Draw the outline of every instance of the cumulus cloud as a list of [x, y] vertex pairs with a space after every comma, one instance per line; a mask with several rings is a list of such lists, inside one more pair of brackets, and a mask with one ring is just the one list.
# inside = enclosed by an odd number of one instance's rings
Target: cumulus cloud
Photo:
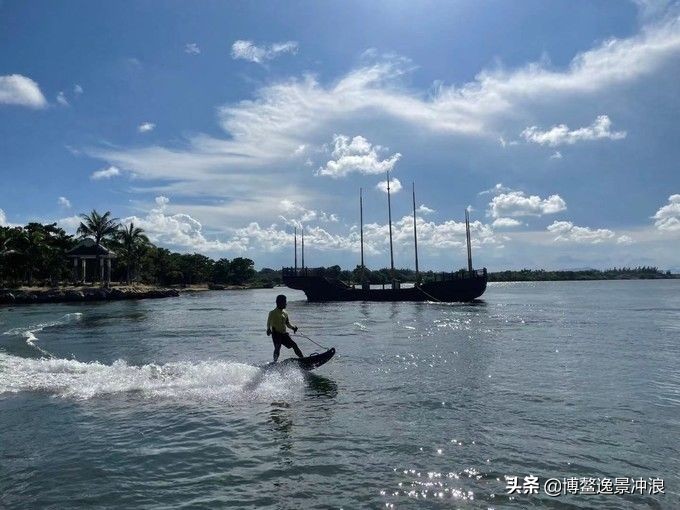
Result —
[[335, 178], [343, 177], [352, 172], [357, 172], [365, 174], [379, 174], [392, 170], [401, 157], [401, 153], [396, 153], [386, 159], [380, 160], [378, 152], [384, 150], [381, 146], [371, 144], [362, 136], [356, 136], [351, 139], [344, 135], [334, 135], [333, 140], [334, 148], [331, 155], [333, 159], [328, 161], [325, 166], [318, 168], [317, 175], [328, 176]]
[[339, 221], [338, 215], [320, 210], [309, 209], [296, 202], [284, 198], [280, 203], [284, 213], [284, 215], [279, 216], [286, 224], [300, 228], [306, 223], [314, 221], [319, 221], [325, 223], [335, 223]]
[[523, 224], [520, 221], [512, 218], [505, 218], [501, 217], [495, 219], [492, 224], [493, 228], [498, 229], [518, 227]]
[[69, 106], [69, 103], [63, 91], [60, 91], [57, 95], [56, 99], [57, 103], [58, 103], [63, 106]]
[[67, 208], [71, 208], [71, 202], [65, 197], [61, 196], [59, 197], [58, 198], [58, 205]]
[[[268, 227], [262, 227], [257, 223], [251, 223], [246, 227], [236, 230], [228, 242], [244, 250], [249, 249], [265, 251], [276, 251], [290, 247], [293, 242], [292, 233], [282, 229], [275, 224]], [[429, 252], [437, 252], [465, 246], [465, 223], [451, 220], [439, 223], [425, 221], [419, 217], [417, 225], [419, 245]], [[305, 245], [310, 249], [321, 251], [347, 251], [358, 253], [360, 249], [360, 233], [358, 227], [352, 227], [348, 234], [334, 234], [319, 226], [305, 226]], [[389, 246], [389, 224], [369, 223], [364, 225], [364, 249], [368, 255], [386, 254]], [[413, 218], [409, 215], [393, 222], [393, 238], [396, 251], [411, 252], [413, 240]], [[498, 245], [500, 241], [489, 226], [477, 221], [471, 223], [473, 246], [488, 245]]]
[[608, 229], [592, 229], [588, 227], [575, 226], [571, 221], [556, 221], [547, 227], [548, 231], [557, 235], [553, 240], [557, 241], [596, 244], [606, 241], [611, 240], [615, 237], [615, 233]]
[[187, 43], [184, 48], [184, 52], [191, 55], [197, 55], [201, 53], [201, 51], [197, 43]]
[[425, 215], [431, 214], [437, 211], [428, 207], [423, 204], [422, 204], [415, 210], [418, 212]]
[[268, 60], [271, 60], [283, 54], [288, 53], [293, 54], [297, 53], [298, 47], [298, 43], [294, 41], [290, 41], [275, 43], [268, 46], [258, 46], [249, 40], [238, 40], [233, 43], [231, 51], [232, 58], [237, 59], [241, 59], [260, 64]]
[[627, 235], [621, 235], [616, 239], [617, 244], [621, 244], [626, 245], [633, 244], [634, 242], [633, 238]]
[[138, 126], [138, 130], [140, 133], [144, 133], [149, 132], [155, 129], [156, 125], [155, 123], [147, 122], [144, 123]]
[[562, 159], [563, 157], [562, 153], [559, 151], [555, 151], [550, 157], [550, 159]]
[[78, 84], [76, 84], [75, 83], [73, 91], [75, 93], [73, 94], [80, 95], [84, 93], [84, 90], [82, 86]]
[[524, 192], [520, 191], [512, 191], [507, 193], [502, 193], [494, 197], [489, 204], [488, 215], [494, 218], [514, 217], [525, 216], [540, 216], [548, 214], [554, 214], [566, 210], [566, 202], [557, 194], [549, 196], [547, 199], [542, 199], [536, 195], [526, 196]]
[[94, 180], [109, 179], [116, 176], [120, 175], [120, 171], [117, 167], [113, 166], [109, 166], [109, 167], [95, 171], [91, 176], [91, 179]]
[[188, 214], [181, 213], [173, 214], [167, 214], [167, 208], [170, 201], [167, 197], [159, 196], [154, 199], [158, 207], [151, 209], [144, 217], [132, 216], [122, 219], [123, 223], [133, 223], [144, 230], [146, 234], [152, 242], [165, 246], [170, 246], [177, 249], [202, 252], [220, 252], [238, 250], [239, 246], [233, 243], [207, 239], [204, 234], [202, 224], [197, 220]]
[[47, 106], [47, 101], [41, 91], [37, 83], [29, 78], [18, 74], [0, 76], [0, 104], [16, 105], [34, 108], [43, 108]]
[[662, 231], [680, 231], [680, 194], [676, 194], [669, 196], [668, 203], [659, 209], [652, 218], [654, 219], [656, 228]]
[[521, 136], [528, 142], [554, 147], [562, 145], [572, 145], [578, 142], [585, 141], [602, 140], [600, 139], [619, 140], [627, 136], [626, 131], [611, 132], [611, 121], [607, 115], [600, 115], [591, 125], [573, 130], [571, 130], [564, 124], [557, 125], [545, 131], [540, 130], [537, 126], [531, 126], [522, 131]]
[[7, 220], [5, 212], [1, 209], [0, 210], [0, 226], [8, 226]]
[[72, 216], [58, 219], [57, 222], [58, 226], [64, 229], [67, 233], [72, 234], [76, 234], [77, 230], [80, 225], [82, 221], [81, 217], [77, 215]]
[[[390, 193], [397, 193], [402, 189], [402, 185], [400, 181], [396, 178], [390, 178], [389, 183]], [[376, 185], [376, 189], [385, 193], [389, 190], [387, 189], [388, 183], [387, 179], [386, 181], [381, 181]]]

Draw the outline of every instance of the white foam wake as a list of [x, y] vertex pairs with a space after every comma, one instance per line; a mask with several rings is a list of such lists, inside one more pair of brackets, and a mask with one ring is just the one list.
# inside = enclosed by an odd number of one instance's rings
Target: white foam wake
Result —
[[70, 322], [79, 321], [82, 317], [82, 313], [78, 312], [65, 314], [59, 319], [53, 321], [21, 327], [14, 328], [4, 332], [3, 335], [10, 335], [22, 337], [26, 339], [26, 343], [35, 348], [44, 354], [49, 356], [53, 356], [48, 352], [35, 344], [38, 339], [36, 333], [43, 331], [46, 328], [58, 326], [70, 323]]
[[85, 363], [74, 360], [58, 359], [31, 359], [0, 353], [0, 394], [25, 391], [44, 391], [62, 397], [81, 399], [88, 399], [98, 396], [134, 392], [146, 398], [178, 398], [184, 400], [216, 400], [226, 402], [262, 400], [288, 399], [300, 393], [303, 387], [304, 376], [297, 370], [281, 373], [274, 371], [264, 374], [259, 368], [240, 363], [223, 361], [177, 362], [160, 365], [151, 364], [140, 366], [129, 365], [124, 361], [119, 360], [110, 365], [97, 362]]

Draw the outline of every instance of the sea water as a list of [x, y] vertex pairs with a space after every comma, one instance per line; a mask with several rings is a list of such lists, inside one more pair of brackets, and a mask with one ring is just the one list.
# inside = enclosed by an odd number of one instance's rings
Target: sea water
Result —
[[[285, 289], [196, 293], [170, 299], [99, 303], [20, 306], [0, 309], [0, 508], [215, 508], [227, 506], [247, 508], [679, 508], [680, 496], [680, 281], [619, 281], [613, 282], [491, 283], [481, 302], [470, 304], [412, 303], [307, 303], [301, 293]], [[290, 318], [308, 336], [324, 346], [336, 346], [337, 356], [310, 376], [295, 370], [263, 373], [257, 366], [270, 360], [273, 347], [265, 332], [267, 314], [279, 292], [288, 294]], [[614, 481], [645, 479], [645, 489], [614, 494], [586, 494], [590, 479]], [[551, 478], [564, 484], [561, 495], [547, 495], [544, 484]], [[305, 354], [322, 350], [302, 337], [296, 337]]]

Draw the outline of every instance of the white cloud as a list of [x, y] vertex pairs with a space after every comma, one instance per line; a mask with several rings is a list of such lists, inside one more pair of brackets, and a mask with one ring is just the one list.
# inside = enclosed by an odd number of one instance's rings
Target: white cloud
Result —
[[120, 171], [117, 167], [113, 166], [109, 166], [109, 167], [96, 171], [91, 175], [91, 179], [94, 180], [109, 179], [116, 176], [120, 175]]
[[40, 89], [37, 83], [29, 78], [18, 74], [0, 76], [0, 104], [4, 104], [24, 106], [35, 108], [43, 108], [47, 106], [47, 102]]
[[333, 140], [334, 148], [331, 155], [333, 159], [328, 161], [325, 166], [318, 169], [317, 175], [328, 176], [335, 178], [343, 177], [352, 172], [359, 172], [365, 174], [379, 174], [392, 170], [401, 157], [401, 153], [396, 153], [386, 159], [379, 160], [378, 152], [384, 150], [381, 146], [371, 144], [362, 136], [356, 136], [351, 139], [344, 135], [334, 135]]
[[568, 126], [564, 124], [557, 125], [546, 131], [542, 131], [536, 126], [531, 126], [522, 131], [521, 136], [528, 142], [554, 147], [562, 145], [572, 145], [581, 141], [590, 141], [603, 139], [618, 140], [625, 138], [627, 134], [625, 131], [611, 132], [611, 121], [607, 115], [600, 115], [591, 125], [573, 130], [569, 130]]
[[159, 196], [154, 200], [159, 207], [151, 209], [145, 217], [131, 216], [122, 220], [125, 224], [133, 223], [144, 230], [146, 234], [152, 242], [161, 245], [189, 251], [206, 252], [218, 252], [238, 250], [238, 245], [229, 242], [225, 243], [218, 240], [208, 240], [203, 233], [203, 228], [201, 223], [190, 215], [182, 213], [174, 214], [166, 214], [166, 208], [170, 201], [167, 197]]
[[155, 197], [155, 203], [162, 208], [169, 204], [170, 200], [169, 198], [161, 195], [162, 196], [159, 196]]
[[501, 183], [497, 183], [494, 187], [480, 192], [477, 194], [480, 195], [491, 194], [496, 195], [498, 194], [511, 192], [514, 191], [510, 188], [505, 186]]
[[307, 208], [298, 203], [288, 199], [285, 199], [280, 202], [284, 215], [279, 216], [288, 225], [300, 228], [306, 223], [314, 221], [319, 221], [325, 223], [335, 223], [339, 221], [338, 215], [319, 210], [319, 211]]
[[667, 205], [662, 206], [655, 214], [652, 218], [654, 219], [656, 228], [663, 231], [680, 231], [680, 194], [675, 194], [670, 196], [669, 196]]
[[58, 197], [58, 205], [59, 205], [66, 208], [71, 208], [71, 202], [65, 197], [62, 196]]
[[492, 224], [493, 228], [499, 229], [508, 228], [513, 228], [522, 225], [521, 221], [511, 218], [505, 218], [501, 217], [495, 219]]
[[5, 212], [1, 209], [0, 210], [0, 226], [8, 226], [7, 220]]
[[[532, 64], [513, 71], [482, 71], [475, 80], [460, 87], [439, 87], [436, 94], [427, 96], [418, 91], [410, 91], [404, 85], [403, 75], [409, 71], [400, 60], [388, 60], [354, 70], [328, 86], [323, 86], [312, 76], [279, 82], [260, 88], [252, 99], [219, 108], [220, 122], [227, 136], [220, 138], [203, 135], [193, 136], [183, 149], [156, 147], [123, 150], [107, 148], [90, 150], [90, 154], [135, 172], [141, 178], [180, 181], [185, 188], [221, 174], [253, 175], [253, 168], [268, 168], [273, 163], [286, 160], [302, 144], [315, 144], [339, 123], [360, 117], [362, 122], [397, 120], [416, 128], [439, 132], [498, 137], [498, 129], [504, 130], [503, 124], [515, 119], [517, 111], [528, 111], [547, 104], [560, 105], [576, 95], [582, 103], [587, 99], [596, 100], [603, 94], [611, 95], [613, 86], [628, 84], [659, 69], [680, 51], [680, 32], [676, 18], [662, 24], [646, 27], [637, 35], [627, 39], [613, 39], [575, 57], [565, 70], [547, 69], [544, 64]], [[228, 187], [226, 176], [222, 181]]]
[[425, 215], [431, 214], [437, 211], [428, 207], [423, 204], [422, 204], [415, 210], [418, 212]]
[[84, 93], [84, 90], [82, 86], [78, 84], [75, 84], [73, 90], [74, 94], [79, 95]]
[[575, 226], [572, 222], [566, 221], [556, 221], [547, 227], [547, 231], [558, 235], [553, 239], [556, 241], [597, 244], [606, 241], [611, 240], [615, 237], [615, 233], [608, 229], [593, 229], [586, 227]]
[[550, 159], [562, 159], [563, 157], [563, 156], [560, 151], [555, 151], [550, 157]]
[[509, 146], [514, 146], [519, 144], [520, 143], [516, 140], [509, 140], [511, 141], [506, 140], [503, 136], [500, 136], [498, 140], [502, 147], [505, 148]]
[[147, 122], [144, 123], [138, 126], [138, 130], [140, 133], [144, 133], [149, 132], [155, 129], [156, 125], [155, 123]]
[[269, 46], [258, 46], [249, 40], [238, 40], [233, 43], [231, 51], [232, 58], [237, 59], [241, 59], [260, 64], [268, 60], [272, 60], [282, 54], [287, 53], [296, 54], [298, 49], [298, 42], [291, 41], [275, 43]]
[[633, 244], [634, 242], [633, 238], [627, 235], [621, 235], [616, 239], [617, 244], [621, 244], [626, 245]]
[[69, 106], [69, 103], [63, 91], [60, 91], [57, 95], [56, 100], [60, 105], [65, 106]]
[[[390, 192], [395, 193], [399, 192], [402, 188], [401, 182], [396, 178], [391, 178], [389, 181]], [[388, 183], [386, 179], [385, 181], [381, 181], [376, 185], [376, 189], [385, 193], [387, 193], [387, 187]]]
[[512, 191], [495, 196], [489, 204], [488, 215], [494, 218], [528, 216], [539, 216], [549, 214], [554, 214], [566, 210], [566, 202], [557, 194], [549, 196], [547, 199], [542, 199], [536, 195], [527, 196], [521, 191]]
[[191, 55], [197, 55], [201, 53], [201, 51], [197, 43], [187, 43], [184, 48], [184, 52]]
[[[275, 224], [268, 227], [262, 227], [257, 223], [251, 223], [246, 227], [235, 230], [228, 243], [243, 250], [269, 251], [277, 251], [291, 247], [293, 243], [292, 233], [281, 229]], [[418, 245], [431, 254], [465, 246], [465, 223], [451, 220], [442, 223], [428, 222], [418, 218]], [[358, 253], [360, 249], [360, 233], [358, 227], [352, 227], [347, 235], [334, 234], [319, 226], [305, 226], [305, 245], [308, 249], [322, 251], [347, 251]], [[386, 254], [389, 246], [389, 224], [368, 223], [364, 225], [364, 249], [368, 255]], [[410, 254], [413, 244], [413, 218], [409, 215], [393, 222], [393, 237], [396, 253], [405, 252]], [[471, 223], [473, 246], [488, 245], [498, 245], [499, 241], [489, 226], [477, 221]]]
[[82, 220], [77, 214], [72, 216], [63, 218], [56, 220], [59, 227], [63, 228], [67, 233], [71, 234], [75, 234]]

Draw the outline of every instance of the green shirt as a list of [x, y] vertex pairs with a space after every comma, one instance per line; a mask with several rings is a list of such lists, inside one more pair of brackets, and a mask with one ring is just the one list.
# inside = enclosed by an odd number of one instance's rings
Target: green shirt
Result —
[[275, 332], [283, 334], [286, 333], [286, 324], [288, 321], [288, 315], [286, 311], [277, 307], [273, 310], [269, 312], [267, 324], [267, 329], [270, 329]]

